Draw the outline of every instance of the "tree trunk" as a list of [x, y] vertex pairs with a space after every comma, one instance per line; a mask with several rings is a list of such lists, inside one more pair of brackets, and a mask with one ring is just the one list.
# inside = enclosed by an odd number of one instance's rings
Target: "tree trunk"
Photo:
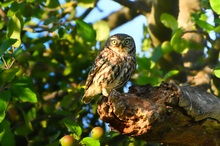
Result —
[[173, 145], [220, 145], [220, 107], [219, 109], [220, 101], [217, 97], [207, 92], [203, 91], [195, 87], [192, 87], [187, 85], [179, 86], [173, 83], [167, 83], [163, 82], [160, 86], [152, 87], [150, 85], [140, 86], [136, 85], [131, 87], [129, 93], [119, 93], [113, 89], [108, 97], [100, 96], [98, 103], [98, 111], [101, 120], [102, 120], [110, 125], [111, 129], [119, 132], [124, 135], [127, 135], [142, 139], [148, 142], [155, 142]]

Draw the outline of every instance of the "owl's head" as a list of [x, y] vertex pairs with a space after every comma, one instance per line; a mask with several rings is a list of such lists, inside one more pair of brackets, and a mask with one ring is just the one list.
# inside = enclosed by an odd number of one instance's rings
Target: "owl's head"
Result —
[[112, 36], [107, 40], [106, 45], [106, 47], [110, 48], [112, 50], [118, 53], [127, 54], [135, 54], [136, 50], [134, 39], [130, 36], [126, 34], [116, 34]]

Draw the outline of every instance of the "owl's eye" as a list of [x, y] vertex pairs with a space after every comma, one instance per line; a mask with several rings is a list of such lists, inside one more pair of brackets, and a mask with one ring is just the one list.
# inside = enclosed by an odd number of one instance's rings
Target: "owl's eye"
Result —
[[116, 45], [117, 44], [117, 40], [116, 39], [112, 39], [111, 42], [112, 45]]
[[129, 40], [131, 39], [126, 39], [124, 42], [125, 45], [129, 45], [131, 41]]

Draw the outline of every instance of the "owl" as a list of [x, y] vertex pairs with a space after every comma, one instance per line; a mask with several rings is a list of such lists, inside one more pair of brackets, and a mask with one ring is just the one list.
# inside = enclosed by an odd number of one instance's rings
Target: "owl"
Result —
[[136, 49], [134, 39], [130, 36], [126, 34], [116, 34], [110, 37], [109, 37], [105, 45], [103, 50], [99, 53], [95, 60], [93, 65], [88, 75], [85, 86], [85, 92], [83, 97], [82, 98], [82, 102], [86, 104], [90, 103], [94, 96], [99, 94], [102, 93], [102, 95], [107, 96], [109, 96], [108, 95], [112, 89], [116, 89], [124, 85], [135, 71], [136, 67]]

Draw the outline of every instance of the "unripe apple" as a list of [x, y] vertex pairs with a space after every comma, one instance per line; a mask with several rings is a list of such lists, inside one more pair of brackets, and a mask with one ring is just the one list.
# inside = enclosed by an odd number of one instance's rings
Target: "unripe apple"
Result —
[[93, 138], [98, 140], [99, 139], [100, 139], [104, 132], [102, 128], [100, 127], [94, 127], [91, 132], [92, 139]]
[[172, 51], [172, 47], [169, 41], [164, 41], [161, 46], [162, 50], [164, 54], [168, 53]]
[[62, 146], [74, 146], [74, 138], [73, 137], [69, 135], [66, 135], [62, 137], [59, 141], [61, 145]]

